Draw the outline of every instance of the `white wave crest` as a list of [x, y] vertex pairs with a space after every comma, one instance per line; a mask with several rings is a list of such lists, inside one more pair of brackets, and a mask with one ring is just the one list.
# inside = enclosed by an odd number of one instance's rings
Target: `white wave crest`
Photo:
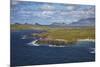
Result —
[[38, 46], [40, 45], [35, 43], [39, 40], [35, 40], [29, 43], [27, 44], [29, 45], [34, 46]]
[[80, 39], [77, 41], [90, 41], [95, 42], [95, 39]]

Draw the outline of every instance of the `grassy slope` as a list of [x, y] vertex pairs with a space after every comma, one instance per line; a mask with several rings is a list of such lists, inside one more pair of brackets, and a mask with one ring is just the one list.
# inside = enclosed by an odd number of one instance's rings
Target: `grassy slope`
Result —
[[20, 25], [16, 24], [12, 24], [10, 26], [12, 31], [13, 30], [23, 30], [32, 29], [34, 27], [31, 25]]
[[78, 39], [84, 39], [88, 38], [91, 39], [95, 39], [95, 29], [92, 27], [76, 28], [70, 28], [64, 27], [60, 28], [58, 27], [52, 28], [47, 26], [43, 26], [29, 25], [11, 25], [11, 29], [14, 30], [22, 30], [31, 29], [42, 30], [46, 30], [47, 32], [48, 33], [43, 33], [38, 35], [38, 36], [43, 37], [55, 39], [62, 39], [70, 41], [74, 41]]
[[48, 30], [48, 32], [44, 34], [41, 34], [42, 37], [45, 37], [55, 39], [62, 39], [70, 41], [74, 41], [78, 39], [84, 39], [88, 38], [91, 39], [95, 39], [95, 30], [91, 28], [82, 28], [78, 29], [58, 29], [54, 30], [56, 29], [52, 30]]
[[19, 24], [11, 24], [10, 26], [12, 31], [13, 30], [26, 30], [30, 29], [43, 30], [47, 30], [49, 28], [46, 26], [41, 26], [31, 25], [21, 24], [17, 25]]

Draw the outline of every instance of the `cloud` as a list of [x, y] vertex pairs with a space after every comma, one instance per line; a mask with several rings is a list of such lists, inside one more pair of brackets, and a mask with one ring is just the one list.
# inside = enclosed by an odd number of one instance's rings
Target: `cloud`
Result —
[[75, 8], [75, 6], [66, 6], [66, 9], [69, 10], [74, 10]]
[[45, 18], [50, 17], [53, 15], [54, 15], [54, 11], [43, 11], [42, 13], [41, 11], [41, 16]]
[[41, 7], [42, 10], [51, 10], [55, 9], [55, 7], [51, 5], [47, 4], [43, 4]]
[[11, 11], [12, 18], [13, 16], [12, 20], [20, 22], [21, 21], [25, 22], [24, 21], [26, 20], [28, 22], [33, 22], [31, 21], [36, 22], [42, 22], [40, 23], [44, 22], [47, 23], [58, 22], [62, 22], [69, 23], [77, 21], [81, 19], [90, 18], [95, 16], [95, 10], [93, 6], [79, 5], [78, 6], [72, 5], [59, 5], [61, 4], [57, 5], [56, 4], [40, 3], [38, 4], [37, 2], [37, 4], [33, 2], [33, 4], [30, 4], [30, 2], [26, 2], [27, 4], [26, 6], [24, 1], [24, 5], [22, 1], [20, 4], [20, 6], [17, 6], [19, 5], [17, 1], [16, 0], [12, 0], [15, 1], [17, 2], [12, 3], [15, 5], [17, 5], [12, 8], [11, 7], [12, 13]]
[[18, 4], [18, 1], [21, 1], [19, 0], [11, 0], [11, 4], [14, 5]]

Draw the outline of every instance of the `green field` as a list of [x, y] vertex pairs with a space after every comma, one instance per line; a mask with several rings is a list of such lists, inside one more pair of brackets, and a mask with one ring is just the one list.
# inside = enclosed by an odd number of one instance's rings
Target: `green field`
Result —
[[61, 40], [69, 42], [77, 41], [79, 39], [95, 39], [95, 28], [93, 27], [81, 27], [77, 28], [73, 27], [75, 28], [71, 27], [54, 27], [54, 28], [46, 26], [42, 26], [30, 25], [11, 25], [11, 29], [14, 30], [23, 30], [30, 29], [39, 30], [43, 30], [47, 31], [47, 32], [39, 34], [33, 34], [35, 33], [31, 34], [34, 36], [38, 36], [42, 38], [45, 38], [55, 40]]
[[35, 25], [23, 24], [11, 24], [10, 26], [11, 30], [28, 30], [32, 29], [39, 30], [46, 30], [50, 28], [47, 26], [39, 26]]
[[95, 39], [95, 30], [92, 28], [87, 28], [73, 29], [61, 29], [57, 28], [59, 29], [48, 30], [48, 32], [46, 33], [41, 34], [40, 33], [41, 37], [45, 37], [49, 39], [61, 39], [65, 40], [69, 42], [70, 41], [75, 41], [79, 39]]

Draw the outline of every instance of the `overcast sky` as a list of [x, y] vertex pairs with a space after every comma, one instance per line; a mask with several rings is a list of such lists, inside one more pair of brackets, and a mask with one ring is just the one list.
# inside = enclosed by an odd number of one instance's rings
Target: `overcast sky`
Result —
[[90, 18], [94, 18], [95, 16], [95, 6], [91, 5], [83, 5], [67, 4], [63, 4], [49, 3], [35, 2], [31, 2], [23, 1], [13, 0], [11, 6], [11, 23], [28, 23], [32, 24], [37, 23], [44, 24], [48, 25], [46, 24], [50, 24], [54, 22], [63, 23], [63, 22], [67, 24], [74, 22], [76, 22], [81, 19]]

